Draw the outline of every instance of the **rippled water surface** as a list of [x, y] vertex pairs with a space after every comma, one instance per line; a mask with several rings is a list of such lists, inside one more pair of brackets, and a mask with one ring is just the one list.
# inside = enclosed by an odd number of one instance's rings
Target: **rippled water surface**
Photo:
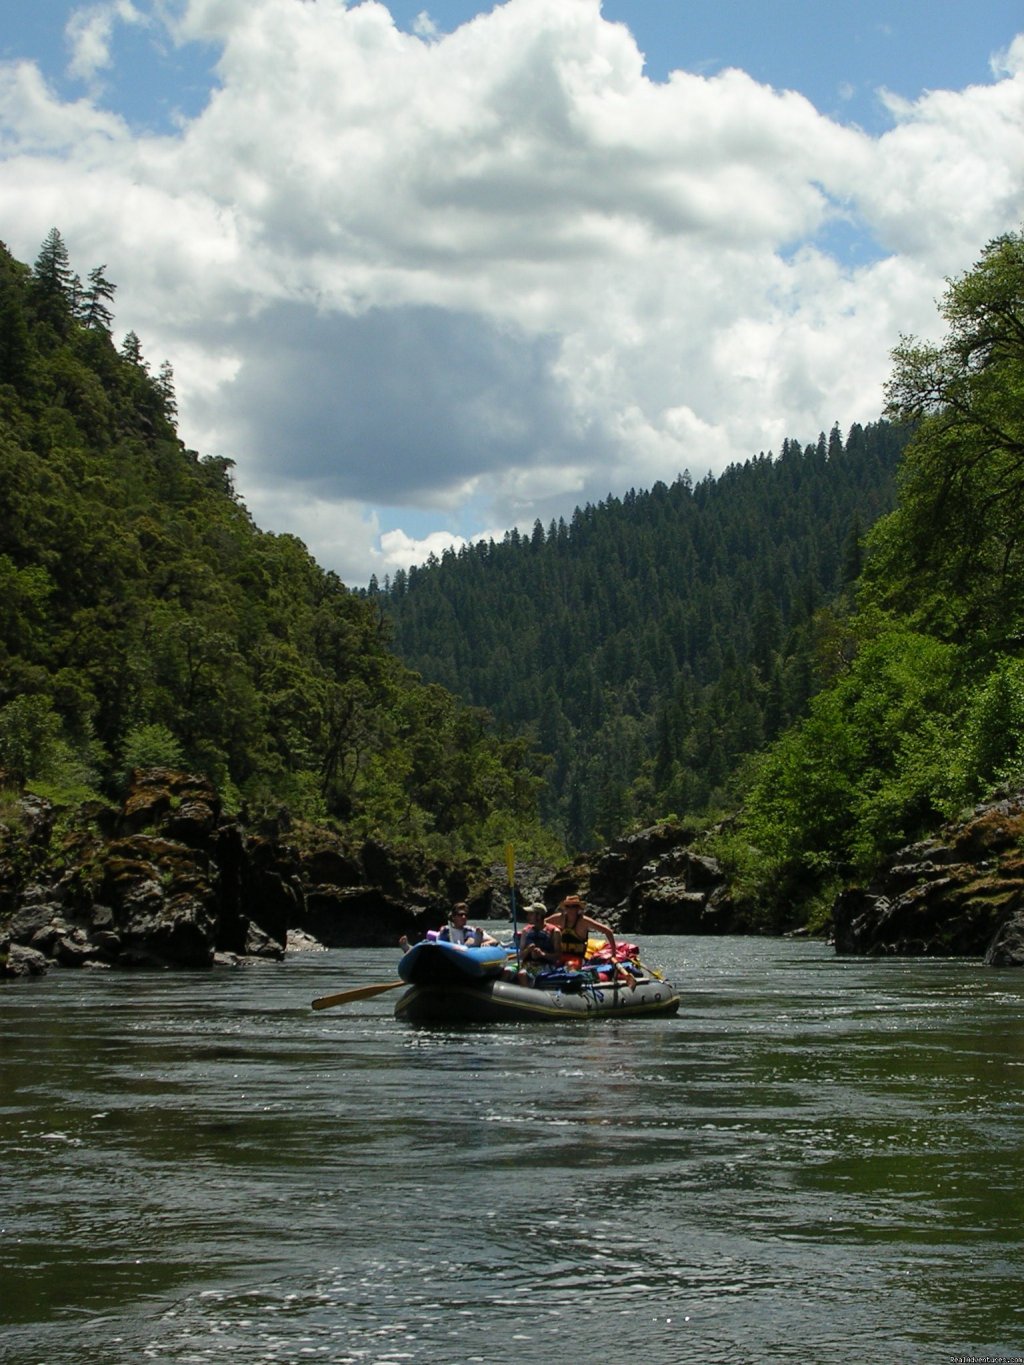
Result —
[[678, 1018], [416, 1030], [393, 1020], [394, 993], [315, 1014], [311, 997], [395, 976], [392, 952], [318, 953], [275, 965], [201, 976], [65, 972], [0, 988], [0, 1172], [0, 1360], [7, 1362], [300, 1362], [540, 1362], [597, 1358], [609, 1363], [947, 1361], [960, 1354], [1024, 1357], [1024, 1157], [1024, 975], [965, 962], [838, 962], [821, 944], [737, 939], [648, 939], [643, 949], [684, 991]]

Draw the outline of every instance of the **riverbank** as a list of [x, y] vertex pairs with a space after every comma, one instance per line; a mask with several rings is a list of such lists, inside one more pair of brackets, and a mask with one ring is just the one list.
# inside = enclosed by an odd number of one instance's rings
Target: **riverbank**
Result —
[[[226, 811], [212, 783], [193, 774], [157, 769], [135, 772], [122, 803], [61, 811], [30, 793], [6, 793], [0, 820], [0, 976], [15, 978], [42, 974], [54, 967], [199, 969], [283, 958], [289, 948], [394, 946], [403, 934], [414, 941], [442, 924], [453, 901], [467, 901], [474, 919], [511, 918], [507, 871], [472, 860], [454, 863], [372, 840], [348, 841], [340, 831], [294, 820], [284, 810], [260, 819]], [[974, 956], [998, 966], [1024, 966], [1024, 793], [1012, 791], [892, 856], [869, 885], [844, 889], [833, 906], [834, 945], [839, 955]], [[516, 906], [540, 899], [552, 910], [565, 894], [577, 893], [618, 932], [632, 936], [741, 934], [755, 929], [731, 894], [727, 876], [691, 828], [667, 820], [557, 868], [526, 864], [516, 868]]]
[[[403, 934], [414, 941], [442, 924], [453, 901], [467, 901], [473, 919], [512, 917], [506, 869], [471, 860], [450, 862], [373, 840], [349, 841], [337, 830], [295, 821], [283, 810], [271, 819], [251, 820], [245, 812], [227, 815], [213, 784], [198, 775], [158, 769], [135, 772], [122, 803], [62, 812], [31, 794], [8, 797], [6, 816], [0, 827], [0, 973], [13, 977], [41, 975], [53, 967], [200, 969], [283, 957], [290, 946], [363, 947], [395, 945]], [[516, 868], [515, 896], [520, 915], [528, 902], [542, 898], [551, 909], [568, 892], [582, 893], [597, 912], [625, 934], [740, 932], [720, 867], [691, 848], [695, 835], [680, 825], [666, 821], [560, 870], [526, 863]]]
[[8, 976], [38, 975], [53, 967], [202, 968], [283, 957], [290, 941], [331, 947], [393, 945], [403, 933], [415, 937], [440, 923], [453, 900], [468, 900], [481, 914], [489, 908], [490, 891], [486, 869], [469, 861], [456, 865], [368, 840], [347, 843], [338, 832], [292, 820], [284, 810], [271, 819], [250, 820], [245, 812], [227, 815], [214, 785], [197, 775], [161, 769], [136, 772], [121, 804], [61, 812], [34, 796], [8, 800], [7, 818], [0, 829], [0, 964]]

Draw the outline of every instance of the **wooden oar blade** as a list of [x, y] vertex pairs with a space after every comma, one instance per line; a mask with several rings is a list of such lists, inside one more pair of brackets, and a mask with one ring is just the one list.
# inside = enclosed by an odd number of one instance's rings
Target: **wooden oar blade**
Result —
[[345, 1004], [366, 998], [407, 985], [405, 981], [399, 979], [386, 983], [378, 983], [316, 998], [311, 1003], [313, 1010], [319, 1010]]

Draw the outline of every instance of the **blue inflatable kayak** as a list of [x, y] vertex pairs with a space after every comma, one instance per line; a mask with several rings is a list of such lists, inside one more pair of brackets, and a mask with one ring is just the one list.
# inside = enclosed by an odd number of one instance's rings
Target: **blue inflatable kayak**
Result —
[[467, 947], [437, 940], [428, 940], [415, 945], [400, 958], [398, 965], [399, 976], [410, 985], [450, 985], [488, 978], [498, 973], [510, 956], [510, 950], [499, 945], [480, 947]]

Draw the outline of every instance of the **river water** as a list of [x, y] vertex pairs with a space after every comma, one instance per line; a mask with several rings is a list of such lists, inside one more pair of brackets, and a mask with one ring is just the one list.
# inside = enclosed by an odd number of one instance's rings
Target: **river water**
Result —
[[796, 941], [669, 938], [644, 941], [644, 956], [683, 988], [678, 1018], [416, 1030], [393, 1020], [394, 992], [332, 1011], [310, 1011], [312, 996], [395, 977], [395, 954], [374, 950], [302, 955], [284, 963], [202, 975], [65, 972], [0, 988], [0, 1179], [0, 1360], [16, 1365], [237, 1362], [529, 1362], [599, 1358], [608, 1364], [949, 1361], [958, 1356], [1024, 1357], [1024, 1254], [1020, 1238], [1024, 1173], [1024, 975], [961, 961], [838, 961], [824, 945]]

